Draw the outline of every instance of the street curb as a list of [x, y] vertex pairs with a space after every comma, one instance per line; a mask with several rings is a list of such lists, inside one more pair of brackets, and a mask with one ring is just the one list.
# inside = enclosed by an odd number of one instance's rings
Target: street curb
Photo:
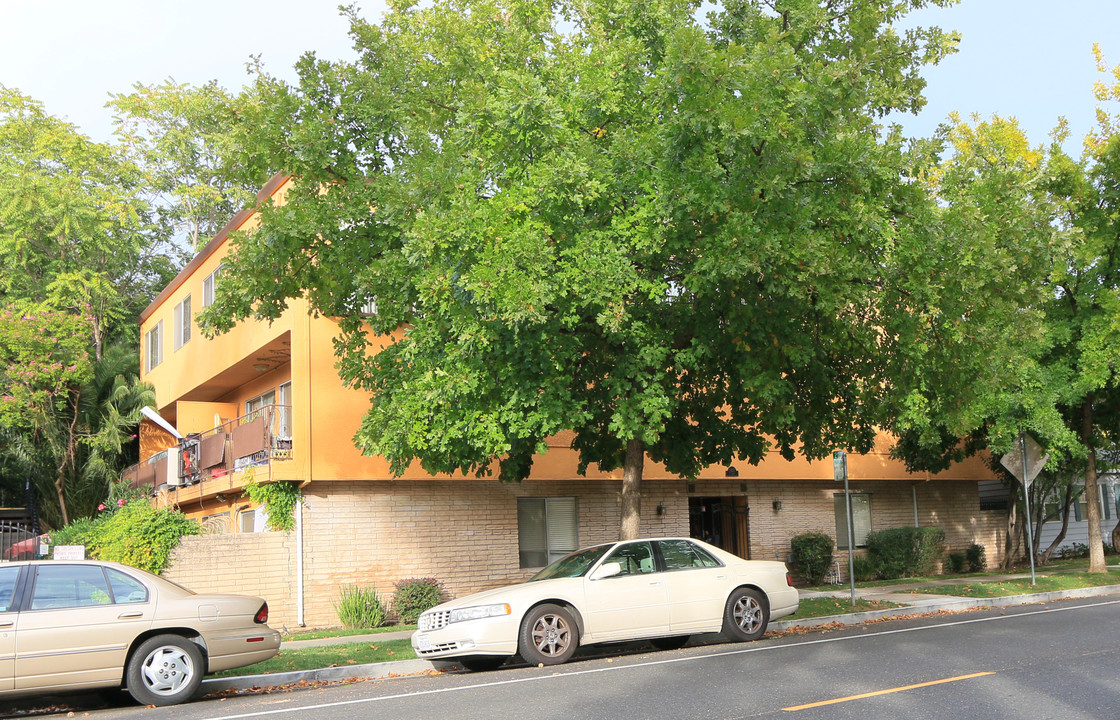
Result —
[[1101, 596], [1120, 593], [1120, 585], [1109, 585], [1031, 594], [986, 598], [954, 598], [939, 602], [914, 604], [901, 607], [796, 620], [771, 622], [767, 628], [771, 631], [780, 631], [838, 625], [856, 625], [885, 618], [960, 611], [983, 608], [1003, 607], [1051, 602], [1059, 600]]
[[[831, 626], [856, 625], [885, 618], [931, 614], [975, 609], [1046, 603], [1060, 600], [1120, 594], [1120, 584], [1041, 593], [989, 598], [948, 599], [943, 602], [932, 603], [798, 620], [776, 621], [769, 624], [768, 630], [775, 632]], [[431, 661], [416, 659], [302, 671], [209, 679], [203, 681], [199, 695], [235, 690], [244, 691], [323, 682], [353, 682], [433, 672], [444, 672], [461, 666], [452, 661]]]

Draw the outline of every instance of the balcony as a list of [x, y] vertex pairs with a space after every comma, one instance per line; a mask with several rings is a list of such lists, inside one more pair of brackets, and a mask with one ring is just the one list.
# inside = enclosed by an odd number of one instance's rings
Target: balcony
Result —
[[[154, 455], [145, 462], [126, 469], [120, 478], [138, 490], [147, 486], [155, 496], [166, 490], [172, 503], [177, 500], [176, 496], [187, 491], [191, 497], [204, 497], [243, 486], [248, 480], [248, 474], [256, 468], [264, 468], [270, 471], [274, 462], [293, 459], [291, 424], [292, 413], [290, 405], [268, 405], [202, 433], [190, 434], [175, 446]], [[256, 477], [257, 481], [271, 479], [268, 471], [265, 477]]]

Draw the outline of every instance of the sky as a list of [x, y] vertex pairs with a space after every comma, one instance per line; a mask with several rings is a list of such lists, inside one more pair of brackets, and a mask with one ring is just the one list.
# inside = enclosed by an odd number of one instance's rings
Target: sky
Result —
[[[293, 63], [307, 50], [327, 59], [353, 58], [345, 20], [338, 14], [338, 0], [0, 0], [0, 85], [15, 88], [43, 103], [48, 113], [69, 120], [96, 140], [111, 140], [111, 112], [103, 107], [110, 93], [127, 93], [135, 83], [157, 84], [169, 79], [199, 85], [214, 79], [229, 90], [237, 90], [249, 79], [244, 67], [252, 55], [260, 55], [268, 73], [294, 81]], [[1081, 137], [1095, 125], [1092, 83], [1103, 78], [1096, 70], [1091, 47], [1100, 42], [1109, 63], [1120, 64], [1120, 0], [967, 0], [949, 9], [925, 9], [914, 16], [920, 24], [934, 24], [963, 33], [960, 52], [926, 71], [928, 104], [918, 116], [895, 116], [912, 136], [929, 136], [951, 111], [988, 117], [994, 113], [1017, 118], [1033, 144], [1045, 143], [1059, 116], [1069, 119], [1073, 137], [1066, 150], [1078, 155]], [[377, 21], [386, 7], [382, 0], [355, 0], [365, 18]]]

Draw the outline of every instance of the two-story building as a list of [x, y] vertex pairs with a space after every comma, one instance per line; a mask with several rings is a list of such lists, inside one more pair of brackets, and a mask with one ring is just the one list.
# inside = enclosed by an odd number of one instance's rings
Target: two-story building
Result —
[[[431, 476], [417, 467], [396, 478], [383, 458], [362, 456], [351, 441], [369, 401], [362, 393], [344, 388], [335, 371], [332, 339], [337, 333], [336, 321], [309, 313], [306, 303], [297, 301], [274, 323], [247, 321], [211, 340], [199, 334], [194, 315], [213, 301], [215, 284], [238, 281], [222, 270], [231, 231], [252, 231], [259, 220], [251, 208], [237, 215], [154, 300], [141, 316], [141, 378], [154, 386], [157, 406], [141, 427], [141, 464], [129, 474], [135, 483], [154, 486], [158, 499], [202, 521], [206, 535], [185, 540], [166, 575], [197, 589], [249, 592], [267, 597], [277, 624], [323, 626], [338, 624], [332, 605], [342, 584], [371, 585], [388, 595], [396, 579], [434, 576], [453, 596], [520, 579], [576, 547], [618, 538], [621, 472], [605, 473], [592, 466], [584, 477], [576, 474], [577, 458], [565, 433], [551, 439], [549, 452], [534, 463], [531, 478], [517, 484], [459, 476]], [[832, 462], [785, 461], [775, 452], [759, 466], [710, 467], [689, 481], [647, 460], [642, 490], [642, 534], [698, 536], [748, 558], [787, 560], [792, 535], [811, 530], [827, 531], [847, 546], [843, 490], [833, 479]], [[976, 459], [936, 475], [910, 473], [889, 455], [889, 438], [883, 437], [873, 453], [849, 458], [856, 546], [870, 530], [905, 525], [940, 525], [952, 549], [982, 543], [992, 564], [1000, 560], [1006, 513], [996, 503], [983, 510], [978, 484], [994, 476]], [[293, 482], [300, 486], [303, 500], [292, 533], [267, 532], [262, 511], [243, 492], [248, 483]], [[288, 179], [277, 175], [257, 197], [282, 203]]]

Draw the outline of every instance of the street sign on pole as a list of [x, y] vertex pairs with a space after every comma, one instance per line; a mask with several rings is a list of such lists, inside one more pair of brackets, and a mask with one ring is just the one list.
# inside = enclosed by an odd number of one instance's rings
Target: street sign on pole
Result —
[[1034, 538], [1031, 517], [1029, 488], [1048, 460], [1049, 455], [1042, 455], [1042, 448], [1035, 440], [1025, 433], [1021, 433], [1018, 439], [1018, 448], [1001, 456], [1000, 463], [1020, 481], [1024, 489], [1024, 502], [1027, 532], [1028, 559], [1030, 563], [1032, 587], [1036, 585], [1034, 554]]
[[[1014, 450], [1003, 455], [1000, 460], [1002, 466], [1010, 472], [1028, 489], [1048, 461], [1049, 455], [1043, 455], [1041, 446], [1032, 438], [1024, 433], [1019, 436], [1019, 447]], [[1022, 472], [1024, 467], [1028, 469], [1027, 473]]]
[[848, 557], [851, 604], [854, 608], [856, 604], [854, 572], [854, 543], [853, 520], [848, 480], [847, 459], [846, 451], [838, 450], [833, 452], [834, 474], [835, 481], [844, 481], [844, 486], [846, 521], [848, 540]]

